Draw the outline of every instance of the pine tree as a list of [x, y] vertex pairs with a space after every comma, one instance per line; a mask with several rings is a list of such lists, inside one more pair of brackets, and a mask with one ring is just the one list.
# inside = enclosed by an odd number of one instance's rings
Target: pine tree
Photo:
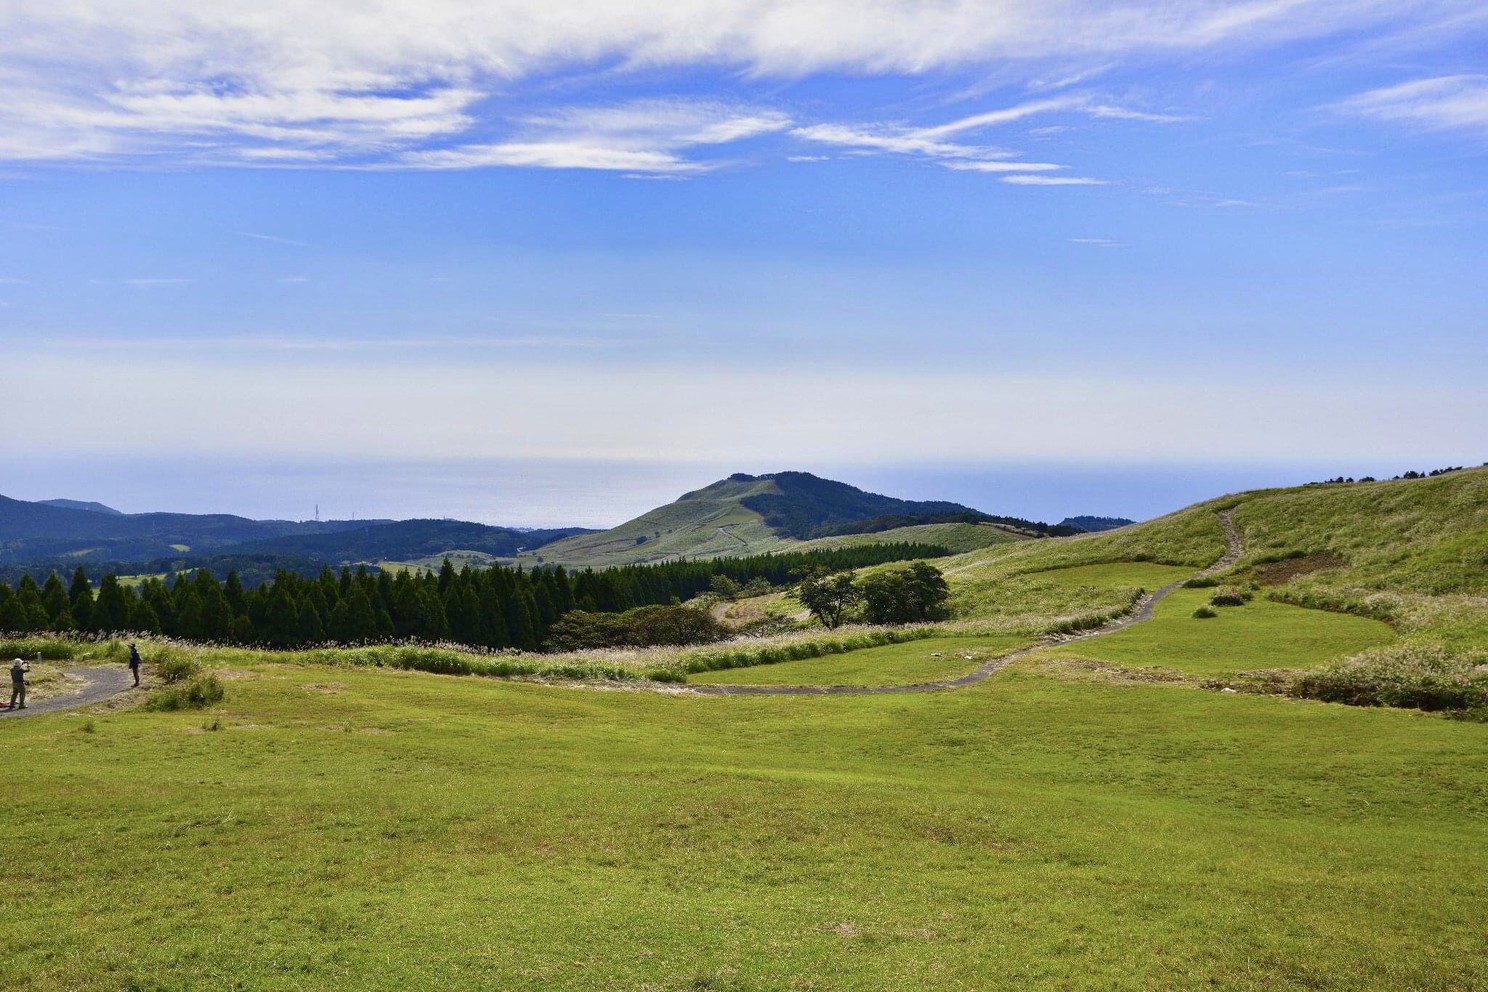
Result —
[[224, 583], [223, 592], [231, 611], [235, 618], [248, 612], [247, 596], [236, 569], [229, 571]]
[[207, 639], [215, 641], [227, 641], [231, 635], [233, 616], [229, 602], [223, 590], [214, 582], [202, 598], [202, 624], [203, 634]]
[[67, 592], [57, 574], [53, 571], [42, 588], [42, 602], [49, 619], [49, 629], [60, 631], [76, 630], [76, 624]]
[[160, 618], [150, 601], [142, 599], [132, 605], [129, 626], [131, 630], [143, 633], [159, 634], [163, 632]]
[[128, 631], [132, 597], [119, 582], [116, 575], [111, 572], [103, 577], [91, 615], [90, 629], [106, 633]]
[[[299, 611], [300, 621], [298, 631], [298, 643], [303, 644], [316, 644], [325, 640], [325, 631], [319, 614], [308, 595], [301, 602]], [[312, 585], [311, 590], [318, 592], [318, 588]]]
[[185, 583], [177, 582], [177, 590], [184, 590], [174, 597], [175, 613], [174, 635], [189, 640], [202, 640], [206, 638], [203, 604], [194, 587]]
[[88, 629], [91, 624], [91, 616], [94, 603], [94, 595], [91, 583], [84, 569], [80, 564], [75, 571], [69, 589], [69, 597], [72, 614], [80, 629]]
[[377, 639], [377, 621], [371, 604], [365, 593], [358, 589], [354, 589], [342, 598], [332, 610], [328, 632], [330, 638], [338, 643], [349, 644], [361, 643]]
[[282, 583], [276, 577], [266, 608], [262, 625], [255, 625], [259, 640], [272, 647], [281, 648], [293, 647], [298, 641], [300, 624], [299, 606], [290, 594], [287, 583]]
[[0, 631], [19, 634], [28, 633], [33, 629], [31, 625], [32, 619], [27, 608], [18, 596], [11, 594], [0, 605]]

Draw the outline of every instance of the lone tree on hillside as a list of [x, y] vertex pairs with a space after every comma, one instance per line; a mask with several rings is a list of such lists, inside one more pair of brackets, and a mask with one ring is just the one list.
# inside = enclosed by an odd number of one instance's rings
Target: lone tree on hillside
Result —
[[917, 562], [902, 568], [884, 571], [868, 576], [861, 584], [865, 618], [874, 624], [902, 624], [945, 619], [948, 615], [949, 588], [940, 570], [924, 562]]
[[833, 629], [842, 623], [845, 613], [860, 601], [861, 593], [856, 584], [854, 571], [832, 573], [818, 566], [803, 575], [794, 595], [802, 605], [827, 628]]

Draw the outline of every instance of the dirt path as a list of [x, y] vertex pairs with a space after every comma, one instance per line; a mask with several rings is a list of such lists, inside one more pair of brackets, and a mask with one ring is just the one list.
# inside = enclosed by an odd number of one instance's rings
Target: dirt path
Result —
[[[694, 694], [711, 696], [820, 695], [866, 695], [920, 693], [960, 688], [980, 683], [1013, 662], [1048, 647], [1101, 637], [1151, 619], [1157, 604], [1183, 583], [1185, 579], [1167, 585], [1143, 597], [1132, 611], [1094, 630], [1073, 636], [1045, 638], [1035, 645], [991, 659], [973, 671], [954, 680], [901, 686], [737, 686], [721, 685], [689, 686], [687, 690]], [[1218, 561], [1192, 576], [1201, 577], [1218, 573], [1234, 565], [1244, 551], [1241, 539], [1232, 519], [1232, 509], [1218, 513], [1226, 543], [1226, 552]]]
[[66, 669], [66, 674], [81, 676], [86, 684], [78, 690], [45, 700], [28, 704], [25, 710], [14, 711], [0, 708], [0, 721], [15, 719], [75, 708], [102, 702], [130, 688], [133, 682], [128, 671], [121, 666]]

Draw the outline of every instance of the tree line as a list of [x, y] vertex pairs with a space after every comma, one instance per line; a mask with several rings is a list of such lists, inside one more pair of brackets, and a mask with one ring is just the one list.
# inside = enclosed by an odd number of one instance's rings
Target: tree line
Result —
[[249, 588], [234, 570], [221, 582], [206, 570], [144, 580], [136, 588], [111, 571], [95, 586], [81, 565], [66, 584], [55, 571], [42, 582], [27, 574], [13, 586], [0, 582], [0, 632], [157, 633], [185, 639], [289, 649], [328, 642], [351, 644], [391, 640], [452, 641], [475, 647], [540, 650], [557, 620], [568, 612], [613, 613], [686, 600], [710, 589], [716, 575], [734, 582], [779, 585], [801, 571], [854, 567], [947, 554], [943, 547], [903, 543], [704, 561], [683, 561], [574, 573], [560, 567], [455, 569], [447, 560], [439, 571], [378, 571], [323, 568], [316, 578], [281, 570], [271, 581]]

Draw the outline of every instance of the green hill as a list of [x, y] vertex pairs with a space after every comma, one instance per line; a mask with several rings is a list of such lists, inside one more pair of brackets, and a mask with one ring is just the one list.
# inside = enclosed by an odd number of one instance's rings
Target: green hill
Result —
[[[1488, 467], [1423, 478], [1258, 490], [1225, 496], [1119, 531], [984, 549], [938, 561], [951, 584], [954, 608], [962, 624], [987, 633], [1038, 633], [1066, 620], [1076, 628], [1124, 609], [1139, 586], [1151, 590], [1182, 575], [1174, 566], [1189, 570], [1214, 564], [1226, 549], [1220, 513], [1228, 511], [1243, 550], [1237, 562], [1216, 578], [1221, 584], [1255, 585], [1257, 601], [1312, 609], [1297, 611], [1297, 627], [1320, 624], [1299, 616], [1319, 609], [1388, 623], [1400, 639], [1366, 654], [1363, 661], [1402, 679], [1460, 678], [1488, 657]], [[1255, 668], [1281, 663], [1278, 656], [1252, 644], [1250, 654]], [[1192, 610], [1207, 600], [1207, 594], [1184, 595], [1169, 605]], [[1186, 638], [1199, 636], [1198, 620], [1185, 619], [1171, 628]], [[1228, 620], [1204, 629], [1204, 639], [1224, 633]], [[1147, 627], [1141, 637], [1157, 637], [1160, 627]], [[1355, 652], [1336, 645], [1335, 659]], [[1268, 606], [1254, 612], [1284, 618]]]
[[678, 557], [701, 558], [744, 555], [856, 544], [932, 540], [931, 534], [945, 537], [954, 551], [1011, 541], [1036, 533], [1037, 523], [1009, 520], [1003, 527], [987, 523], [998, 519], [959, 504], [940, 501], [913, 501], [884, 496], [798, 471], [757, 476], [737, 474], [690, 493], [609, 530], [570, 537], [539, 548], [524, 558], [576, 567], [604, 567], [671, 560]]

